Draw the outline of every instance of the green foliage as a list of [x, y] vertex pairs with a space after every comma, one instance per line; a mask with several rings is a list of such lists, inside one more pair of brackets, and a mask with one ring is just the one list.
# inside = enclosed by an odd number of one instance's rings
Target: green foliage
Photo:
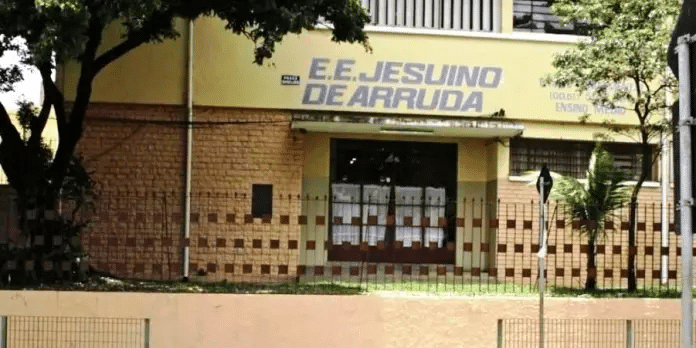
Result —
[[[629, 247], [635, 246], [635, 236], [636, 204], [643, 182], [647, 180], [654, 160], [651, 144], [656, 136], [670, 131], [669, 123], [664, 120], [662, 111], [667, 112], [666, 94], [671, 93], [676, 89], [676, 80], [667, 69], [667, 57], [665, 53], [680, 6], [679, 0], [554, 0], [553, 8], [562, 21], [583, 22], [588, 29], [589, 37], [565, 52], [555, 55], [552, 64], [556, 71], [544, 78], [544, 83], [563, 88], [575, 88], [596, 106], [612, 108], [623, 108], [636, 116], [637, 122], [617, 122], [612, 119], [599, 120], [610, 133], [617, 133], [632, 137], [641, 145], [640, 154], [641, 172], [631, 193], [629, 219], [628, 242]], [[637, 285], [635, 255], [629, 254], [628, 259], [628, 289], [633, 292]], [[581, 117], [580, 123], [588, 122], [588, 117]]]
[[[84, 165], [82, 157], [74, 156], [68, 165], [65, 179], [57, 197], [65, 213], [53, 220], [30, 222], [25, 220], [23, 210], [30, 206], [35, 206], [40, 199], [40, 191], [49, 185], [50, 178], [47, 173], [54, 155], [49, 145], [42, 139], [35, 145], [30, 144], [32, 127], [40, 118], [39, 111], [32, 103], [20, 101], [16, 118], [21, 129], [23, 146], [30, 150], [35, 159], [36, 167], [31, 173], [40, 184], [37, 191], [18, 195], [17, 204], [20, 210], [22, 232], [27, 241], [32, 241], [32, 233], [39, 231], [52, 231], [52, 235], [60, 238], [60, 242], [49, 251], [42, 254], [38, 259], [43, 263], [47, 262], [53, 264], [51, 271], [41, 270], [24, 270], [22, 266], [13, 271], [0, 268], [0, 282], [16, 284], [42, 283], [70, 279], [84, 279], [86, 275], [78, 266], [87, 256], [79, 243], [81, 233], [92, 224], [92, 221], [83, 219], [80, 213], [94, 209], [96, 196], [94, 190], [94, 183]], [[0, 265], [5, 265], [5, 261], [11, 260], [20, 266], [28, 260], [37, 260], [35, 248], [15, 244], [0, 247]], [[66, 272], [62, 270], [63, 262], [69, 262], [72, 268]]]
[[[82, 61], [89, 58], [85, 54], [96, 37], [100, 39], [104, 27], [114, 22], [120, 22], [125, 28], [123, 40], [129, 43], [125, 48], [130, 49], [144, 43], [154, 43], [176, 37], [180, 34], [174, 24], [177, 18], [194, 19], [201, 16], [215, 16], [225, 21], [227, 29], [236, 34], [244, 35], [256, 43], [254, 62], [260, 64], [274, 52], [276, 44], [288, 33], [300, 33], [304, 30], [310, 30], [319, 24], [321, 18], [333, 26], [333, 41], [359, 43], [369, 48], [363, 26], [370, 22], [370, 17], [357, 0], [277, 0], [261, 1], [239, 0], [201, 0], [197, 1], [179, 0], [166, 1], [156, 0], [118, 0], [102, 1], [80, 0], [2, 0], [0, 7], [0, 57], [6, 49], [18, 49], [16, 38], [20, 38], [28, 45], [24, 55], [25, 62], [38, 66], [50, 62], [54, 55], [59, 63], [68, 60]], [[18, 71], [0, 70], [0, 88], [3, 81], [11, 79]]]
[[[641, 125], [660, 124], [659, 120], [650, 120], [655, 112], [666, 108], [665, 91], [676, 87], [676, 81], [668, 71], [665, 50], [670, 39], [673, 26], [680, 3], [678, 0], [555, 0], [553, 8], [562, 21], [581, 21], [587, 23], [590, 29], [589, 39], [582, 40], [574, 47], [555, 56], [552, 64], [556, 71], [545, 77], [545, 83], [559, 87], [576, 88], [580, 93], [584, 93], [593, 104], [612, 108], [623, 107], [636, 114]], [[612, 129], [621, 133], [626, 129]]]
[[[363, 27], [370, 21], [370, 17], [357, 0], [196, 0], [0, 0], [0, 57], [7, 51], [18, 51], [23, 63], [35, 66], [41, 75], [43, 83], [44, 101], [38, 112], [29, 104], [22, 105], [19, 114], [20, 130], [14, 126], [4, 106], [0, 102], [0, 165], [5, 172], [10, 184], [17, 192], [21, 228], [28, 236], [32, 254], [28, 256], [44, 275], [51, 270], [43, 268], [43, 262], [66, 260], [73, 261], [81, 257], [79, 247], [69, 245], [87, 224], [76, 220], [78, 210], [91, 207], [94, 201], [93, 184], [79, 157], [73, 155], [84, 128], [84, 120], [91, 97], [93, 80], [102, 69], [139, 46], [149, 43], [156, 43], [179, 36], [176, 20], [212, 16], [222, 19], [231, 33], [245, 36], [255, 43], [253, 62], [261, 64], [274, 53], [276, 45], [289, 33], [297, 34], [324, 24], [331, 25], [332, 41], [361, 43], [366, 49], [370, 49]], [[55, 65], [74, 60], [80, 67], [75, 97], [68, 110], [65, 106], [64, 96], [50, 75]], [[51, 111], [55, 116], [60, 141], [54, 155], [40, 139]], [[15, 83], [21, 80], [21, 70], [16, 66], [0, 68], [0, 91], [10, 91]], [[57, 202], [63, 200], [72, 202], [72, 217], [54, 223], [50, 220], [42, 220], [45, 212], [54, 211]], [[121, 40], [108, 48], [101, 40], [106, 26], [119, 24], [124, 28]], [[58, 245], [33, 242], [40, 236], [52, 241], [55, 236], [64, 240]], [[37, 219], [26, 217], [29, 210], [36, 212]]]
[[[77, 210], [84, 208], [92, 208], [94, 205], [94, 183], [91, 178], [91, 174], [83, 164], [84, 160], [81, 156], [75, 155], [69, 163], [65, 179], [61, 188], [60, 199], [73, 201], [77, 203]], [[28, 146], [33, 123], [37, 122], [40, 117], [38, 114], [39, 110], [30, 102], [24, 101], [20, 101], [18, 110], [16, 116], [22, 132], [25, 146]], [[54, 155], [52, 150], [42, 136], [39, 146], [37, 150], [39, 159], [43, 164], [44, 170], [48, 170]], [[46, 176], [43, 181], [50, 180]]]
[[586, 235], [588, 240], [595, 241], [605, 233], [603, 222], [611, 213], [627, 203], [631, 187], [624, 184], [629, 177], [618, 168], [615, 167], [613, 157], [597, 143], [590, 160], [590, 165], [587, 171], [587, 179], [583, 182], [569, 176], [556, 176], [551, 196], [564, 203], [564, 208], [570, 219], [585, 220], [595, 222], [590, 225], [582, 225], [580, 232]]

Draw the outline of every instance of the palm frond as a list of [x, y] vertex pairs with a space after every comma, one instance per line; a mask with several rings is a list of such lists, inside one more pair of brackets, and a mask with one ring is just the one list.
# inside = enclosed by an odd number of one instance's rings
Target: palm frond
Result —
[[557, 175], [554, 179], [554, 186], [551, 193], [551, 197], [563, 203], [562, 209], [569, 219], [586, 220], [596, 222], [588, 226], [584, 225], [580, 229], [580, 233], [587, 235], [588, 239], [595, 240], [605, 234], [604, 225], [604, 219], [611, 216], [612, 212], [620, 208], [628, 202], [631, 188], [625, 183], [629, 178], [625, 173], [615, 166], [613, 157], [601, 147], [601, 143], [597, 143], [593, 151], [586, 174], [587, 179], [582, 181], [568, 176]]

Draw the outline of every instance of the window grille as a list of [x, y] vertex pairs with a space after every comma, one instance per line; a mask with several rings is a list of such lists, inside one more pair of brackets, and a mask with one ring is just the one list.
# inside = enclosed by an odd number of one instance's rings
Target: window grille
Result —
[[[591, 155], [595, 145], [593, 142], [582, 142], [527, 139], [518, 138], [510, 140], [510, 175], [517, 176], [529, 171], [538, 171], [544, 163], [553, 171], [580, 179], [586, 178], [586, 173]], [[615, 165], [628, 174], [634, 180], [638, 178], [641, 172], [640, 153], [640, 144], [604, 143], [604, 148], [614, 157]], [[648, 176], [648, 180], [655, 180], [652, 169]]]
[[520, 31], [537, 32], [559, 34], [587, 35], [587, 26], [581, 23], [575, 23], [561, 24], [558, 17], [554, 13], [552, 7], [552, 0], [514, 0], [514, 14], [513, 25], [515, 31]]
[[362, 6], [370, 11], [372, 15], [372, 24], [379, 26], [389, 26], [415, 28], [429, 28], [454, 30], [500, 32], [501, 0], [361, 0]]

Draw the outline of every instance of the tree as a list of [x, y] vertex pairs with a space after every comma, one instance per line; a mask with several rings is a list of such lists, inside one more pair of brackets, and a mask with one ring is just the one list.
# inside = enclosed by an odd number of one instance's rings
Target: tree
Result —
[[[34, 66], [41, 74], [45, 98], [37, 115], [28, 118], [29, 138], [25, 142], [0, 103], [0, 164], [21, 201], [27, 202], [26, 209], [38, 209], [38, 216], [44, 216], [44, 211], [55, 210], [58, 194], [65, 180], [76, 147], [82, 135], [84, 118], [90, 101], [93, 81], [102, 69], [143, 44], [161, 42], [179, 36], [174, 24], [177, 18], [192, 20], [201, 16], [215, 16], [226, 22], [226, 27], [231, 33], [245, 36], [255, 43], [254, 63], [261, 64], [274, 53], [275, 46], [285, 35], [314, 29], [322, 19], [332, 26], [332, 41], [356, 43], [369, 47], [363, 27], [370, 21], [370, 17], [357, 0], [272, 0], [262, 1], [240, 0], [169, 0], [0, 0], [0, 55], [9, 50], [20, 50], [24, 63]], [[76, 96], [70, 106], [66, 105], [63, 95], [51, 78], [52, 68], [67, 61], [75, 61], [80, 64]], [[56, 152], [47, 165], [41, 149], [41, 137], [51, 110], [56, 114], [59, 141]], [[110, 47], [100, 47], [105, 27], [119, 23], [126, 29], [122, 41]], [[16, 65], [0, 69], [0, 91], [7, 91], [23, 77]], [[37, 232], [31, 231], [32, 239]]]
[[[628, 291], [636, 291], [635, 244], [637, 201], [642, 185], [648, 178], [656, 157], [652, 145], [654, 138], [669, 130], [667, 123], [660, 117], [667, 107], [665, 96], [677, 87], [674, 77], [667, 72], [667, 63], [664, 50], [669, 42], [672, 28], [679, 6], [679, 0], [556, 0], [554, 6], [555, 13], [564, 21], [585, 22], [589, 31], [589, 37], [578, 42], [575, 47], [554, 56], [552, 64], [556, 71], [545, 77], [545, 82], [556, 87], [572, 87], [585, 94], [594, 105], [610, 109], [623, 108], [635, 116], [635, 125], [619, 124], [610, 119], [600, 120], [610, 133], [628, 135], [640, 143], [640, 172], [630, 196], [628, 242], [629, 246], [628, 267]], [[581, 122], [586, 122], [590, 117], [586, 115], [581, 118]]]
[[[668, 63], [673, 75], [678, 76], [679, 72], [678, 63], [678, 57], [675, 51], [679, 37], [696, 33], [696, 3], [689, 1], [683, 1], [679, 17], [673, 31], [672, 36], [667, 51]], [[679, 207], [682, 194], [680, 189], [680, 177], [679, 173], [680, 163], [680, 146], [675, 146], [673, 152], [674, 168], [674, 199], [675, 207]], [[691, 44], [690, 57], [691, 62], [690, 67], [689, 77], [692, 81], [696, 81], [696, 65], [693, 64], [696, 51]], [[679, 107], [679, 100], [672, 105], [673, 125], [676, 129], [680, 122]], [[696, 84], [691, 83], [691, 88], [690, 99], [691, 105], [696, 105], [696, 95], [695, 91]], [[677, 235], [681, 233], [680, 214], [678, 212], [674, 216]], [[673, 144], [679, 144], [679, 133], [675, 132], [673, 138]], [[696, 154], [696, 143], [692, 142], [691, 146], [692, 154]], [[691, 131], [692, 139], [696, 138], [696, 130], [692, 126]], [[696, 187], [691, 187], [691, 197], [696, 196]], [[692, 221], [692, 232], [696, 230]]]
[[628, 191], [632, 189], [624, 184], [628, 176], [614, 165], [613, 157], [597, 143], [591, 157], [589, 167], [586, 172], [587, 176], [586, 182], [582, 183], [570, 176], [557, 176], [556, 184], [552, 192], [552, 196], [563, 203], [563, 209], [569, 218], [580, 220], [580, 233], [586, 236], [588, 245], [587, 252], [587, 266], [588, 274], [585, 285], [585, 290], [596, 290], [596, 253], [595, 249], [596, 241], [606, 235], [604, 220], [616, 210], [627, 203], [629, 199]]
[[[16, 284], [25, 284], [32, 281], [48, 281], [67, 278], [72, 279], [84, 279], [85, 273], [79, 268], [80, 260], [86, 256], [79, 242], [80, 233], [92, 223], [89, 218], [85, 218], [82, 214], [93, 209], [95, 200], [94, 183], [91, 178], [91, 174], [84, 167], [82, 158], [74, 155], [67, 167], [64, 181], [57, 195], [61, 205], [59, 210], [63, 210], [66, 214], [56, 214], [54, 218], [41, 221], [27, 217], [38, 212], [23, 214], [19, 216], [20, 230], [24, 232], [32, 231], [36, 234], [50, 230], [55, 231], [60, 240], [49, 243], [40, 243], [34, 244], [31, 238], [13, 241], [21, 243], [1, 247], [0, 253], [0, 265], [9, 260], [29, 260], [40, 261], [42, 265], [47, 262], [51, 264], [53, 272], [47, 268], [29, 270], [25, 272], [16, 269], [12, 270], [3, 268], [0, 272], [0, 283], [8, 280]], [[29, 102], [19, 101], [19, 108], [16, 115], [22, 141], [26, 147], [30, 137], [31, 121], [38, 117], [36, 108]], [[50, 166], [53, 155], [52, 149], [41, 139], [36, 157], [42, 169]], [[28, 212], [27, 207], [31, 206], [36, 202], [28, 201], [26, 196], [18, 196], [16, 202], [19, 211]], [[64, 272], [62, 263], [66, 261], [73, 266], [68, 270]]]

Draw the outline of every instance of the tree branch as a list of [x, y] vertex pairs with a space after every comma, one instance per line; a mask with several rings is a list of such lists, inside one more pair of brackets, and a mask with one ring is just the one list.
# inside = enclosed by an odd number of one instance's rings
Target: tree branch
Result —
[[149, 20], [140, 28], [136, 31], [129, 32], [126, 39], [117, 45], [113, 47], [95, 59], [93, 67], [95, 75], [106, 66], [137, 47], [152, 40], [154, 34], [171, 25], [171, 22], [178, 9], [174, 6], [170, 6], [167, 10], [160, 12], [156, 12], [151, 15]]
[[119, 44], [115, 46], [95, 59], [93, 66], [93, 70], [95, 75], [99, 73], [103, 68], [112, 62], [116, 60], [133, 49], [147, 42], [148, 40], [147, 36], [140, 33], [137, 34], [129, 37], [125, 40]]
[[670, 89], [677, 87], [673, 84], [666, 83], [662, 83], [654, 92], [654, 94], [660, 93], [659, 92], [663, 89], [671, 88]]
[[40, 112], [37, 118], [30, 123], [31, 135], [28, 144], [29, 148], [38, 149], [41, 144], [41, 138], [47, 122], [54, 99], [53, 90], [50, 85], [53, 84], [51, 77], [50, 65], [44, 63], [42, 66], [38, 67], [41, 74], [45, 95]]
[[12, 187], [19, 191], [24, 189], [24, 183], [23, 178], [25, 174], [22, 170], [22, 162], [24, 158], [24, 145], [20, 135], [16, 128], [12, 123], [10, 117], [1, 101], [0, 103], [0, 136], [2, 139], [0, 143], [0, 163]]
[[642, 115], [640, 108], [640, 101], [642, 93], [641, 90], [640, 81], [638, 76], [634, 76], [633, 78], [636, 89], [636, 101], [634, 104], [634, 111], [636, 114], [638, 118], [641, 125], [643, 125], [644, 121], [644, 115]]
[[[94, 65], [97, 50], [102, 40], [102, 33], [104, 29], [104, 24], [96, 15], [92, 14], [89, 21], [88, 30], [88, 40], [83, 54], [80, 59], [81, 65], [80, 77], [78, 82], [76, 95], [74, 103], [68, 119], [65, 118], [66, 115], [57, 115], [59, 131], [59, 142], [57, 150], [48, 172], [49, 177], [51, 181], [52, 191], [57, 192], [62, 185], [68, 165], [73, 155], [76, 145], [82, 134], [83, 128], [83, 122], [92, 92], [92, 84], [95, 76]], [[61, 104], [60, 109], [64, 110]]]

